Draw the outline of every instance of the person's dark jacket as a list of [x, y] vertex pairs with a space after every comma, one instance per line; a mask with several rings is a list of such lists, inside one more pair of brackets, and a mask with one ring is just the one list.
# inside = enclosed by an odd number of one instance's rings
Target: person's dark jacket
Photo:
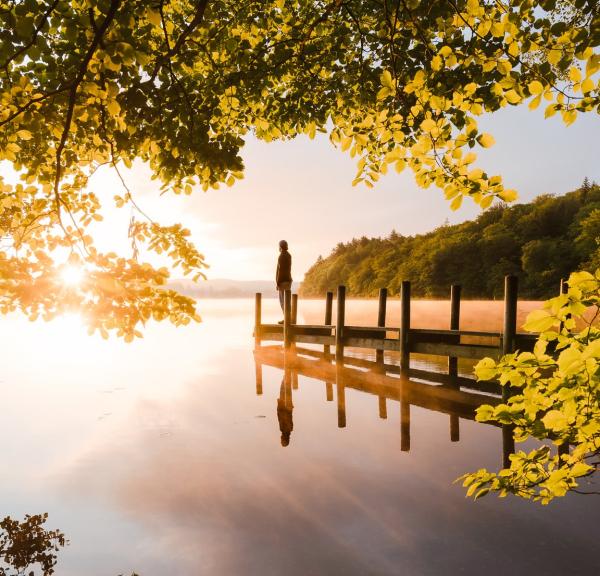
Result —
[[286, 249], [280, 253], [278, 260], [276, 276], [276, 282], [277, 286], [284, 282], [292, 282], [291, 269], [292, 260], [291, 255]]

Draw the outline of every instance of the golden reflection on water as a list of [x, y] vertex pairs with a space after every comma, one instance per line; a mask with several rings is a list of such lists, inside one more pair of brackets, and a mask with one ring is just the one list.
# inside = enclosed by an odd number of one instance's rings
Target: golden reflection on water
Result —
[[[365, 390], [331, 379], [289, 371], [288, 378], [278, 366], [261, 366], [259, 385], [252, 349], [253, 302], [249, 300], [212, 300], [199, 303], [204, 322], [184, 329], [150, 324], [143, 340], [129, 344], [88, 336], [76, 319], [32, 324], [15, 316], [4, 319], [0, 332], [3, 354], [0, 388], [4, 411], [0, 425], [5, 469], [0, 477], [0, 504], [5, 512], [20, 518], [27, 512], [48, 511], [51, 525], [59, 527], [72, 542], [60, 555], [58, 574], [95, 576], [137, 572], [142, 575], [387, 574], [431, 575], [469, 573], [472, 566], [487, 574], [517, 573], [535, 557], [537, 574], [565, 574], [577, 566], [592, 574], [598, 567], [594, 536], [597, 516], [590, 502], [571, 498], [545, 510], [524, 503], [486, 499], [476, 504], [464, 499], [464, 490], [451, 482], [463, 472], [485, 466], [498, 468], [502, 447], [500, 431], [459, 416], [460, 443], [453, 440], [451, 413], [388, 397], [392, 388]], [[348, 315], [376, 318], [376, 303], [349, 301]], [[321, 317], [323, 302], [300, 302], [299, 316], [308, 322]], [[278, 301], [264, 301], [264, 322], [280, 319]], [[447, 303], [427, 303], [435, 312], [446, 310]]]

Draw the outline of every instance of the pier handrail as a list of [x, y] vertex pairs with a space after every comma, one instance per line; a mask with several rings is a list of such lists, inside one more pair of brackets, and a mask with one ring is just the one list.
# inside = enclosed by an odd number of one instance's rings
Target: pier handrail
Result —
[[[411, 284], [407, 281], [401, 282], [401, 307], [400, 322], [398, 326], [386, 326], [387, 289], [380, 289], [377, 322], [377, 326], [345, 324], [345, 308], [346, 288], [339, 285], [337, 293], [337, 310], [335, 322], [333, 316], [333, 292], [326, 293], [324, 324], [297, 324], [298, 303], [297, 294], [286, 293], [284, 303], [284, 324], [262, 324], [261, 294], [256, 294], [255, 327], [254, 335], [256, 347], [260, 347], [262, 340], [283, 341], [286, 350], [300, 343], [322, 345], [324, 354], [329, 354], [331, 347], [335, 347], [336, 361], [343, 364], [345, 347], [366, 348], [375, 352], [377, 364], [384, 365], [384, 352], [400, 352], [400, 372], [406, 376], [410, 370], [410, 354], [430, 354], [448, 357], [448, 374], [457, 376], [458, 358], [480, 359], [486, 356], [497, 357], [517, 350], [532, 351], [537, 335], [517, 332], [518, 282], [516, 276], [505, 276], [505, 289], [503, 331], [487, 331], [472, 329], [460, 329], [461, 286], [455, 284], [451, 288], [449, 329], [411, 328]], [[463, 337], [467, 339], [472, 338], [497, 340], [493, 344], [463, 341]]]

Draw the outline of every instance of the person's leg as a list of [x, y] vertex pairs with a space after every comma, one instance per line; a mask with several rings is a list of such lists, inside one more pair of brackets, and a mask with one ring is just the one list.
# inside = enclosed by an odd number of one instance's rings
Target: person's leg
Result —
[[284, 312], [284, 299], [285, 291], [283, 288], [279, 288], [278, 293], [279, 291], [279, 299], [282, 312]]

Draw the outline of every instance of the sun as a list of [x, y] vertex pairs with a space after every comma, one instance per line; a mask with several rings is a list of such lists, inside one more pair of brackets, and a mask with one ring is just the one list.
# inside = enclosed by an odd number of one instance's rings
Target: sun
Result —
[[72, 265], [67, 265], [61, 270], [60, 274], [61, 280], [64, 285], [70, 287], [75, 287], [80, 285], [83, 279], [84, 275], [83, 269], [80, 267]]

